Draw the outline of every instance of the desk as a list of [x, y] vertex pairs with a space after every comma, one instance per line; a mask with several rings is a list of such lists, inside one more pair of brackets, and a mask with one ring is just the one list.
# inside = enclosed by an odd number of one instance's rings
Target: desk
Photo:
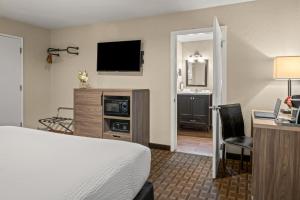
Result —
[[251, 119], [253, 142], [253, 184], [252, 189], [254, 200], [296, 200], [300, 199], [300, 127], [286, 126], [279, 125], [274, 122], [274, 120], [266, 119], [258, 119], [254, 117], [254, 111], [252, 111], [252, 121]]

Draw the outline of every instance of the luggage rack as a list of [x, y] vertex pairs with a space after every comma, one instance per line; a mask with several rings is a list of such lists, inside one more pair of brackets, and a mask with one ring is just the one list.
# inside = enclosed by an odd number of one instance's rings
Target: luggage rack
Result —
[[44, 128], [40, 128], [38, 129], [46, 130], [52, 132], [61, 133], [66, 134], [73, 135], [73, 120], [72, 118], [62, 117], [61, 115], [63, 110], [64, 111], [68, 111], [66, 110], [72, 111], [73, 109], [74, 108], [63, 107], [59, 107], [57, 110], [57, 115], [54, 117], [46, 118], [38, 120], [40, 124], [41, 124], [45, 127]]

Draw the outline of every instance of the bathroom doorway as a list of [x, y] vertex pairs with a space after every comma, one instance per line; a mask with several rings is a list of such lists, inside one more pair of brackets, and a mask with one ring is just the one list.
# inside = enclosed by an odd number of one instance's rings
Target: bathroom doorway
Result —
[[[221, 153], [220, 144], [221, 127], [218, 110], [218, 105], [226, 104], [227, 94], [227, 42], [227, 30], [226, 26], [220, 26], [217, 17], [214, 17], [213, 26], [209, 28], [203, 28], [177, 31], [171, 32], [171, 87], [170, 110], [171, 122], [170, 127], [171, 151], [181, 151], [178, 147], [179, 140], [177, 138], [186, 133], [180, 133], [179, 116], [178, 116], [181, 111], [181, 119], [185, 119], [181, 122], [187, 122], [184, 127], [189, 126], [188, 122], [193, 123], [198, 122], [198, 125], [204, 120], [210, 115], [212, 119], [210, 127], [207, 126], [207, 122], [200, 127], [195, 125], [194, 130], [200, 132], [204, 130], [205, 136], [209, 136], [209, 132], [213, 132], [210, 136], [212, 139], [212, 145], [208, 144], [212, 147], [212, 155], [210, 151], [212, 158], [212, 178], [216, 178], [220, 161], [220, 157]], [[201, 40], [211, 40], [213, 45], [212, 72], [212, 90], [208, 90], [209, 80], [209, 66], [205, 67], [208, 62], [204, 62], [205, 58], [200, 51], [195, 51], [186, 58], [181, 58], [183, 68], [187, 69], [186, 71], [178, 70], [178, 63], [180, 66], [180, 58], [176, 58], [180, 51], [180, 44], [182, 37], [194, 40], [200, 36], [203, 36]], [[202, 64], [201, 70], [195, 70], [195, 74], [203, 73], [207, 69], [207, 80], [203, 79], [193, 81], [193, 70], [194, 66], [190, 63], [204, 63], [204, 68]], [[190, 82], [188, 85], [193, 84], [199, 85], [194, 87], [190, 86], [185, 89], [184, 82], [182, 85], [181, 81]], [[189, 101], [189, 103], [184, 103], [185, 107], [178, 108], [178, 103], [181, 104]], [[207, 110], [207, 104], [210, 105], [210, 101], [212, 102], [211, 111]], [[201, 98], [198, 96], [204, 96], [205, 93], [206, 98]], [[201, 94], [194, 97], [194, 93]], [[205, 152], [196, 154], [205, 155]], [[202, 108], [199, 109], [202, 105], [206, 105], [206, 106]], [[201, 133], [200, 138], [205, 138]], [[184, 144], [187, 141], [182, 140]], [[196, 153], [194, 152], [186, 152], [187, 153]], [[182, 98], [178, 97], [182, 94]], [[198, 143], [201, 141], [193, 141]], [[195, 62], [188, 62], [186, 61], [194, 61]], [[205, 112], [203, 115], [203, 108]]]
[[213, 32], [207, 32], [203, 33], [198, 33], [177, 35], [177, 69], [176, 67], [177, 74], [177, 147], [176, 151], [181, 152], [208, 156], [212, 156], [213, 152], [212, 127], [212, 112], [210, 108], [212, 104], [213, 76]]

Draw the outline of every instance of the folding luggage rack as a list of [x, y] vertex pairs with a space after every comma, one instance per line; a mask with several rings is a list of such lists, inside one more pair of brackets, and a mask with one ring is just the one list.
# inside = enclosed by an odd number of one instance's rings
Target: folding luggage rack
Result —
[[72, 135], [73, 133], [73, 120], [72, 118], [62, 117], [61, 115], [62, 111], [68, 111], [66, 110], [72, 111], [73, 109], [74, 108], [63, 107], [59, 107], [57, 110], [57, 115], [54, 117], [46, 118], [38, 120], [40, 124], [41, 124], [45, 127], [43, 128], [38, 128], [45, 130], [58, 133], [68, 134]]

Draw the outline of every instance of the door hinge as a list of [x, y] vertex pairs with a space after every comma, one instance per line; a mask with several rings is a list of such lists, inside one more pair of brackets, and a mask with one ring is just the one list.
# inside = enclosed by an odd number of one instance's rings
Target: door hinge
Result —
[[20, 85], [20, 91], [24, 90], [23, 89], [22, 85]]
[[23, 50], [24, 49], [20, 48], [20, 54], [22, 54]]

